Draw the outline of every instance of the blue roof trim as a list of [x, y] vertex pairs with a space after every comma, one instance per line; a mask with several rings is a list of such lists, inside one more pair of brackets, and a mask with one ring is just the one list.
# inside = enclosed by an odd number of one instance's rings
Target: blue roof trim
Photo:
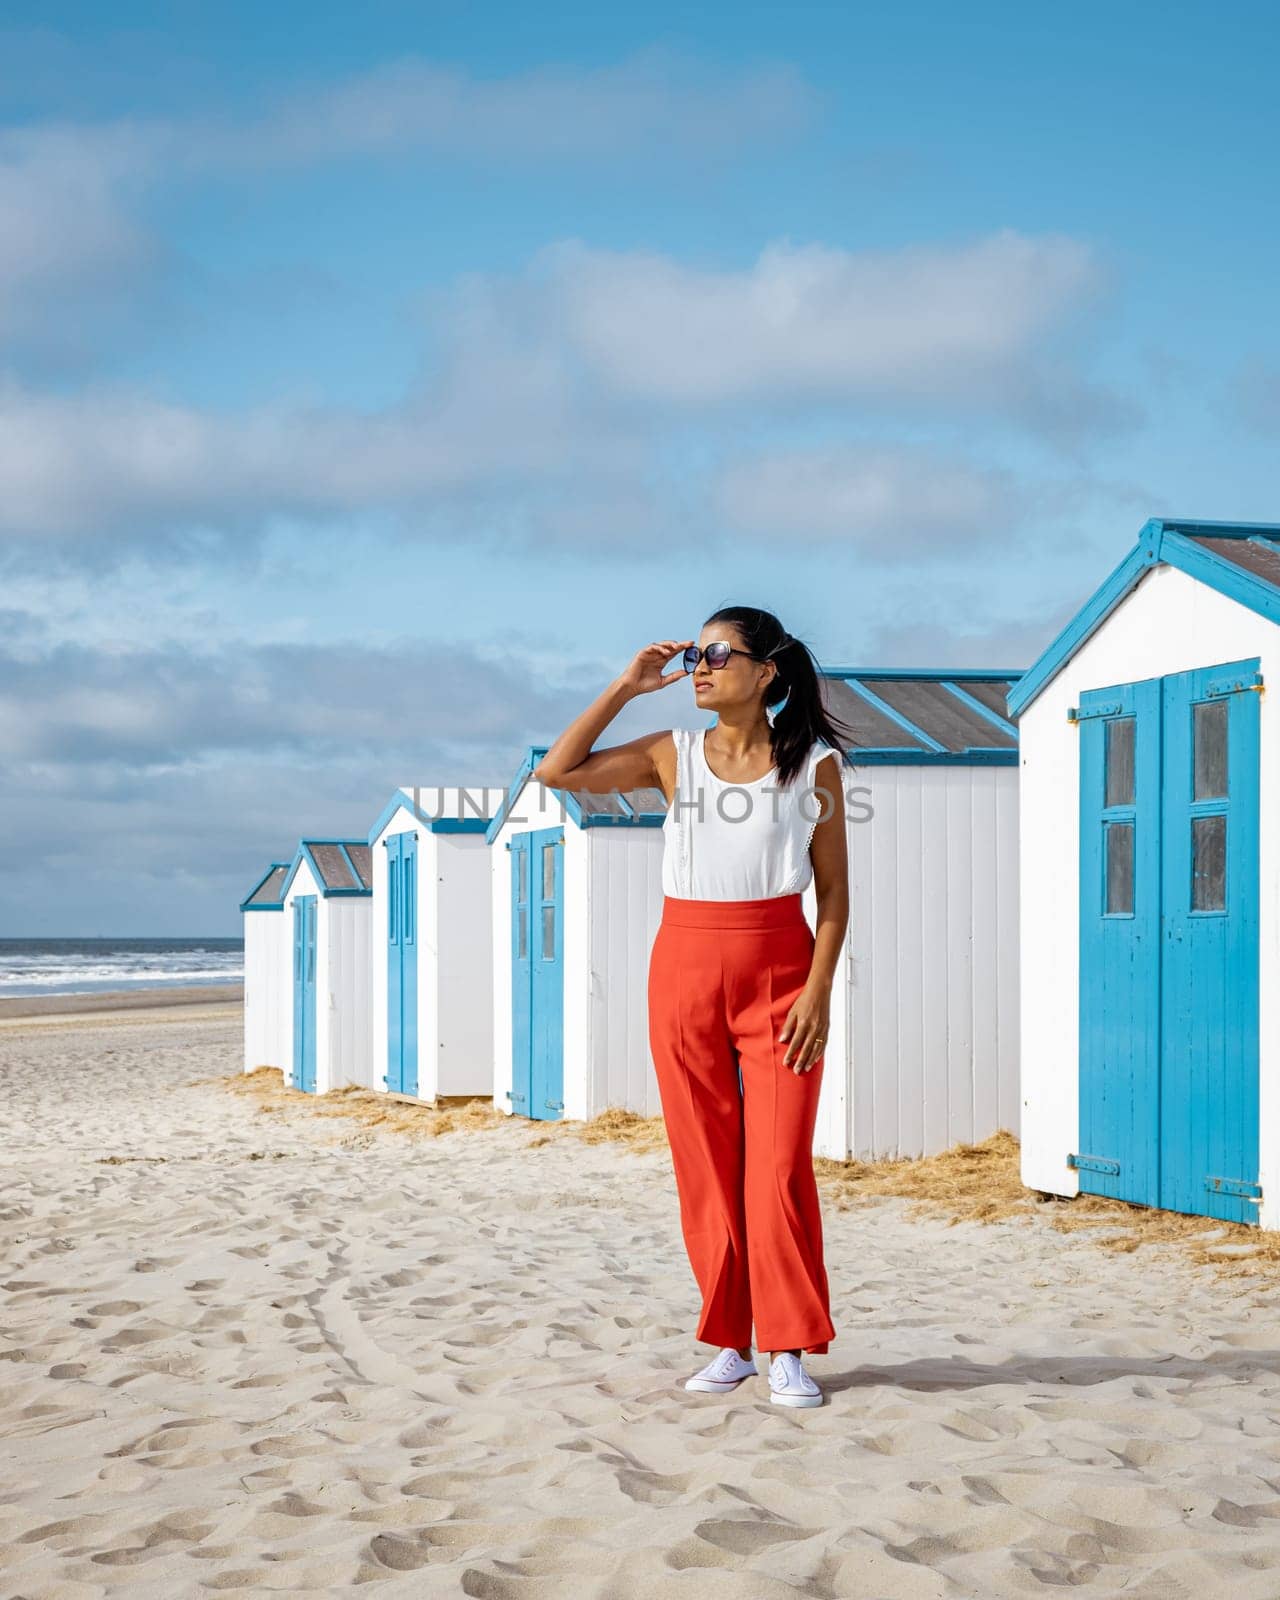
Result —
[[921, 668], [864, 668], [848, 666], [830, 666], [822, 668], [821, 676], [836, 678], [854, 677], [865, 680], [986, 681], [1011, 681], [1022, 677], [1026, 669], [1022, 668], [1004, 670]]
[[328, 889], [324, 887], [324, 878], [308, 846], [313, 844], [334, 845], [340, 848], [358, 883], [361, 876], [354, 868], [347, 850], [347, 844], [366, 843], [362, 840], [318, 839], [300, 842], [281, 892], [282, 901], [287, 898], [298, 869], [305, 859], [314, 879], [318, 894], [324, 898], [369, 898], [372, 894], [372, 888]]
[[846, 680], [847, 686], [858, 694], [879, 712], [899, 725], [930, 752], [951, 754], [943, 745], [866, 687], [865, 684], [855, 679]]
[[499, 810], [489, 823], [485, 831], [486, 842], [491, 844], [509, 816], [520, 791], [543, 755], [547, 753], [550, 746], [528, 746], [517, 771], [510, 783]]
[[1280, 622], [1280, 590], [1193, 543], [1195, 535], [1248, 540], [1273, 547], [1280, 538], [1280, 524], [1242, 524], [1153, 518], [1144, 524], [1137, 543], [1010, 690], [1006, 701], [1011, 716], [1019, 716], [1137, 584], [1149, 568], [1161, 563], [1172, 566], [1272, 621]]
[[[636, 813], [620, 792], [616, 795], [623, 808], [623, 814], [584, 812], [573, 793], [548, 784], [546, 790], [560, 797], [567, 819], [581, 829], [593, 827], [662, 827], [666, 813]], [[501, 808], [485, 829], [486, 842], [492, 844], [505, 823], [509, 820], [517, 799], [541, 758], [547, 754], [549, 746], [529, 746], [508, 788]]]
[[1020, 760], [1017, 748], [1001, 747], [972, 747], [962, 752], [918, 750], [895, 748], [855, 748], [847, 758], [854, 770], [863, 765], [953, 766], [976, 765], [1016, 766]]
[[434, 818], [425, 814], [422, 807], [415, 808], [412, 795], [403, 790], [398, 790], [383, 809], [368, 835], [366, 843], [372, 846], [399, 809], [403, 807], [414, 817], [417, 824], [428, 832], [460, 834], [485, 833], [490, 825], [490, 819], [483, 816], [453, 817], [445, 816]]
[[992, 710], [975, 697], [969, 694], [957, 683], [949, 679], [941, 679], [942, 685], [965, 705], [1001, 730], [1016, 738], [1018, 731], [1016, 725]]
[[275, 871], [283, 867], [288, 867], [292, 864], [288, 862], [273, 862], [238, 907], [241, 912], [264, 911], [277, 911], [283, 909], [283, 898], [274, 902], [264, 902], [254, 905], [249, 903]]

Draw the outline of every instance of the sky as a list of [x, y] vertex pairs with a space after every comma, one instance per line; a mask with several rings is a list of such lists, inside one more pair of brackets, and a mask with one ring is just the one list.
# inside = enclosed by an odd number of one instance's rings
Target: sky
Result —
[[[1269, 4], [829, 5], [307, 4], [8, 4], [0, 22], [0, 936], [221, 935], [240, 931], [239, 900], [302, 837], [363, 837], [399, 784], [504, 784], [530, 744], [548, 744], [652, 639], [691, 638], [720, 604], [766, 605], [828, 665], [1025, 669], [1125, 553], [1149, 515], [1280, 522], [1280, 119], [1272, 82], [1280, 20]], [[598, 743], [701, 721], [686, 680], [628, 705]]]

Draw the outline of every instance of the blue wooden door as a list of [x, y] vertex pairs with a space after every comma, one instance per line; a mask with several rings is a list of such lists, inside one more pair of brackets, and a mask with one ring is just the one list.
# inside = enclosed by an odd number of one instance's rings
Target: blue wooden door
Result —
[[512, 1087], [510, 1094], [513, 1111], [536, 1120], [556, 1120], [563, 1116], [563, 828], [556, 827], [513, 836], [508, 846], [511, 858], [512, 956]]
[[1080, 696], [1080, 1150], [1071, 1154], [1082, 1191], [1229, 1220], [1255, 1221], [1258, 1184], [1258, 707], [1256, 659], [1096, 690]]
[[383, 843], [387, 851], [387, 1016], [388, 1060], [384, 1081], [390, 1091], [411, 1095], [418, 1094], [418, 1037], [417, 926], [418, 908], [417, 833], [407, 832], [387, 836]]
[[1081, 812], [1079, 1085], [1080, 1145], [1076, 1160], [1083, 1191], [1156, 1206], [1159, 1194], [1158, 1124], [1154, 1113], [1159, 1097], [1160, 825], [1160, 680], [1153, 679], [1082, 694], [1079, 709]]
[[293, 1044], [293, 1087], [313, 1093], [316, 1087], [316, 918], [317, 896], [297, 896], [293, 901], [294, 969]]
[[1164, 678], [1163, 940], [1160, 1205], [1165, 1209], [1256, 1223], [1259, 1170], [1258, 1117], [1259, 703], [1254, 660]]

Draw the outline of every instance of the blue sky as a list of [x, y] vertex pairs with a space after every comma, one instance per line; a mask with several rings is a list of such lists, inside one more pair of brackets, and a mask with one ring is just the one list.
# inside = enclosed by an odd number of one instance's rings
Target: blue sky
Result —
[[[1125, 550], [1148, 514], [1279, 520], [1280, 354], [1274, 7], [1010, 5], [591, 7], [6, 5], [0, 39], [0, 933], [233, 933], [241, 894], [304, 833], [362, 835], [397, 782], [501, 783], [529, 743], [549, 741], [650, 638], [690, 636], [726, 600], [768, 605], [831, 664], [1025, 666]], [[698, 718], [682, 685], [631, 705], [604, 742]]]

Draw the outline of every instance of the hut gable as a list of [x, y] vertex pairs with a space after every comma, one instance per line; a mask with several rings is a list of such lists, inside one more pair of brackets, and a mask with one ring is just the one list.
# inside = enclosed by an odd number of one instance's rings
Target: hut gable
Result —
[[[562, 799], [566, 818], [579, 828], [604, 826], [643, 827], [661, 827], [667, 815], [668, 805], [662, 789], [648, 787], [610, 794], [563, 790], [546, 785], [546, 792]], [[533, 769], [547, 752], [549, 747], [529, 746], [510, 784], [500, 807], [486, 828], [485, 836], [488, 843], [494, 842], [514, 810], [527, 783], [531, 780]]]
[[338, 896], [369, 896], [372, 891], [370, 846], [364, 840], [302, 840], [280, 891], [281, 902], [286, 898], [301, 865], [305, 862], [315, 880], [319, 893], [326, 898]]
[[1149, 519], [1130, 552], [1063, 628], [1009, 692], [1009, 714], [1016, 718], [1024, 711], [1152, 569], [1161, 565], [1175, 568], [1274, 623], [1280, 623], [1280, 524], [1203, 522], [1174, 519]]

